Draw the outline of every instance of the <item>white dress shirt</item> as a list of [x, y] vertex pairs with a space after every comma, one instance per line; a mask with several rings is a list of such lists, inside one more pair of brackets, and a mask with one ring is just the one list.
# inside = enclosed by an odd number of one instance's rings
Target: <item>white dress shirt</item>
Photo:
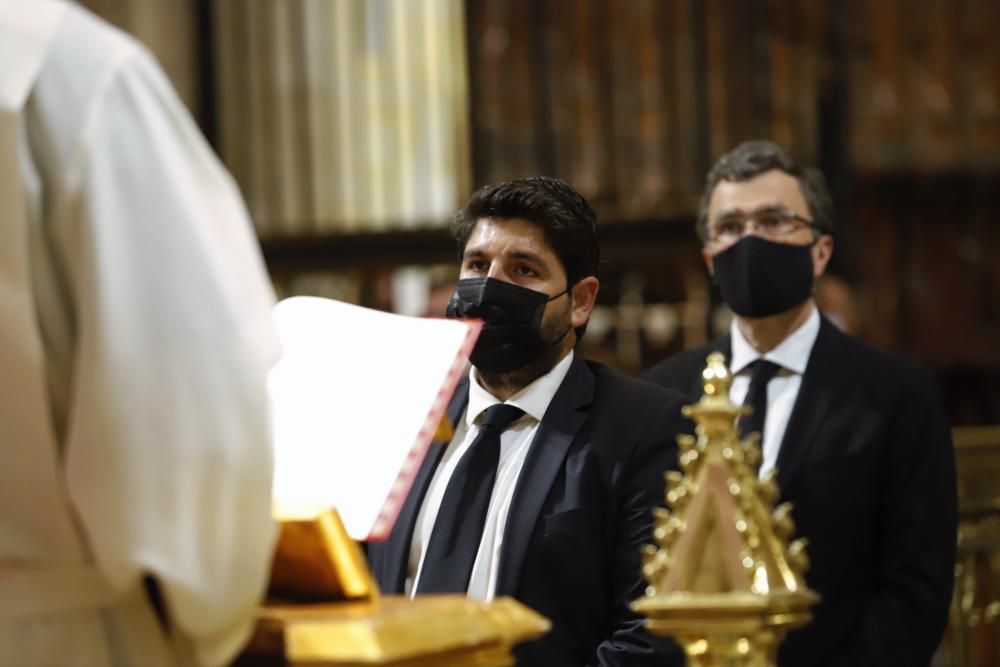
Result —
[[[525, 414], [513, 422], [501, 435], [501, 448], [496, 477], [479, 548], [472, 570], [467, 595], [489, 601], [495, 592], [499, 561], [508, 514], [515, 487], [528, 451], [547, 408], [570, 368], [575, 353], [571, 351], [554, 368], [508, 399], [505, 403], [522, 409]], [[470, 369], [469, 398], [466, 410], [459, 422], [452, 440], [444, 453], [429, 487], [417, 519], [410, 550], [405, 591], [412, 596], [417, 587], [425, 553], [447, 485], [458, 463], [469, 448], [479, 431], [478, 423], [486, 409], [501, 402], [478, 383], [474, 369]]]
[[773, 349], [762, 355], [748, 342], [739, 329], [734, 318], [731, 327], [732, 353], [730, 367], [734, 377], [730, 392], [730, 400], [737, 405], [742, 405], [748, 392], [751, 376], [750, 364], [761, 357], [782, 367], [767, 386], [767, 410], [762, 439], [762, 463], [759, 470], [761, 476], [775, 467], [780, 449], [792, 410], [801, 386], [802, 378], [820, 327], [820, 316], [815, 306], [806, 322]]

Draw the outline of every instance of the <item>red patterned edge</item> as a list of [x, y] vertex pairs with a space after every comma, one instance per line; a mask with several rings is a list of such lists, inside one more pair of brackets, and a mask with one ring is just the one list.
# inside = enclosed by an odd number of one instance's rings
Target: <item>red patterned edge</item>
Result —
[[380, 542], [386, 539], [411, 488], [416, 475], [457, 384], [466, 367], [467, 361], [481, 330], [482, 322], [478, 320], [469, 320], [464, 322], [468, 327], [465, 338], [453, 363], [417, 436], [415, 443], [411, 448], [369, 534], [364, 541]]

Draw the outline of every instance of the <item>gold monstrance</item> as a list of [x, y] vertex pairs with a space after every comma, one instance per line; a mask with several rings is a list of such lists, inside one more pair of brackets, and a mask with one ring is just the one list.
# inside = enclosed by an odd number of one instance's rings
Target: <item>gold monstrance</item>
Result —
[[777, 646], [787, 631], [811, 621], [809, 609], [819, 597], [805, 586], [803, 575], [809, 564], [803, 539], [788, 543], [794, 529], [789, 502], [773, 507], [779, 493], [772, 470], [760, 481], [755, 474], [760, 460], [759, 433], [740, 441], [735, 420], [750, 410], [730, 403], [729, 394], [732, 377], [721, 354], [713, 353], [703, 374], [704, 394], [697, 404], [684, 407], [683, 414], [697, 422], [696, 436], [679, 436], [681, 473], [668, 471], [666, 500], [671, 509], [654, 509], [654, 545], [648, 545], [643, 552], [643, 572], [648, 584], [645, 595], [633, 603], [633, 609], [647, 617], [647, 627], [656, 634], [676, 636], [687, 652], [689, 667], [773, 667]]

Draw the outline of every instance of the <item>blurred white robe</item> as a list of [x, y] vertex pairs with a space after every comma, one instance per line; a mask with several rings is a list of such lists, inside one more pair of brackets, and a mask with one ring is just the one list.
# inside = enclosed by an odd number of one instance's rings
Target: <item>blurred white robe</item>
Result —
[[[272, 469], [265, 374], [279, 354], [270, 316], [273, 296], [238, 189], [213, 154], [153, 59], [132, 39], [74, 6], [55, 0], [0, 0], [0, 665], [82, 667], [224, 664], [248, 637], [256, 604], [265, 586], [275, 530], [270, 517]], [[140, 584], [144, 573], [156, 578], [169, 609], [171, 633], [163, 633]]]

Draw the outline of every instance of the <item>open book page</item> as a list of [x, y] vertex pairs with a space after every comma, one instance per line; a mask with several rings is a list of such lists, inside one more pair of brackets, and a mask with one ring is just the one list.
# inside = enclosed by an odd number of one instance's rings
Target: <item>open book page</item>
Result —
[[462, 372], [479, 332], [479, 322], [418, 318], [396, 315], [318, 297], [292, 297], [275, 305], [274, 316], [284, 355], [269, 377], [275, 436], [275, 510], [277, 519], [312, 518], [331, 506], [337, 509], [350, 536], [358, 540], [385, 540]]

